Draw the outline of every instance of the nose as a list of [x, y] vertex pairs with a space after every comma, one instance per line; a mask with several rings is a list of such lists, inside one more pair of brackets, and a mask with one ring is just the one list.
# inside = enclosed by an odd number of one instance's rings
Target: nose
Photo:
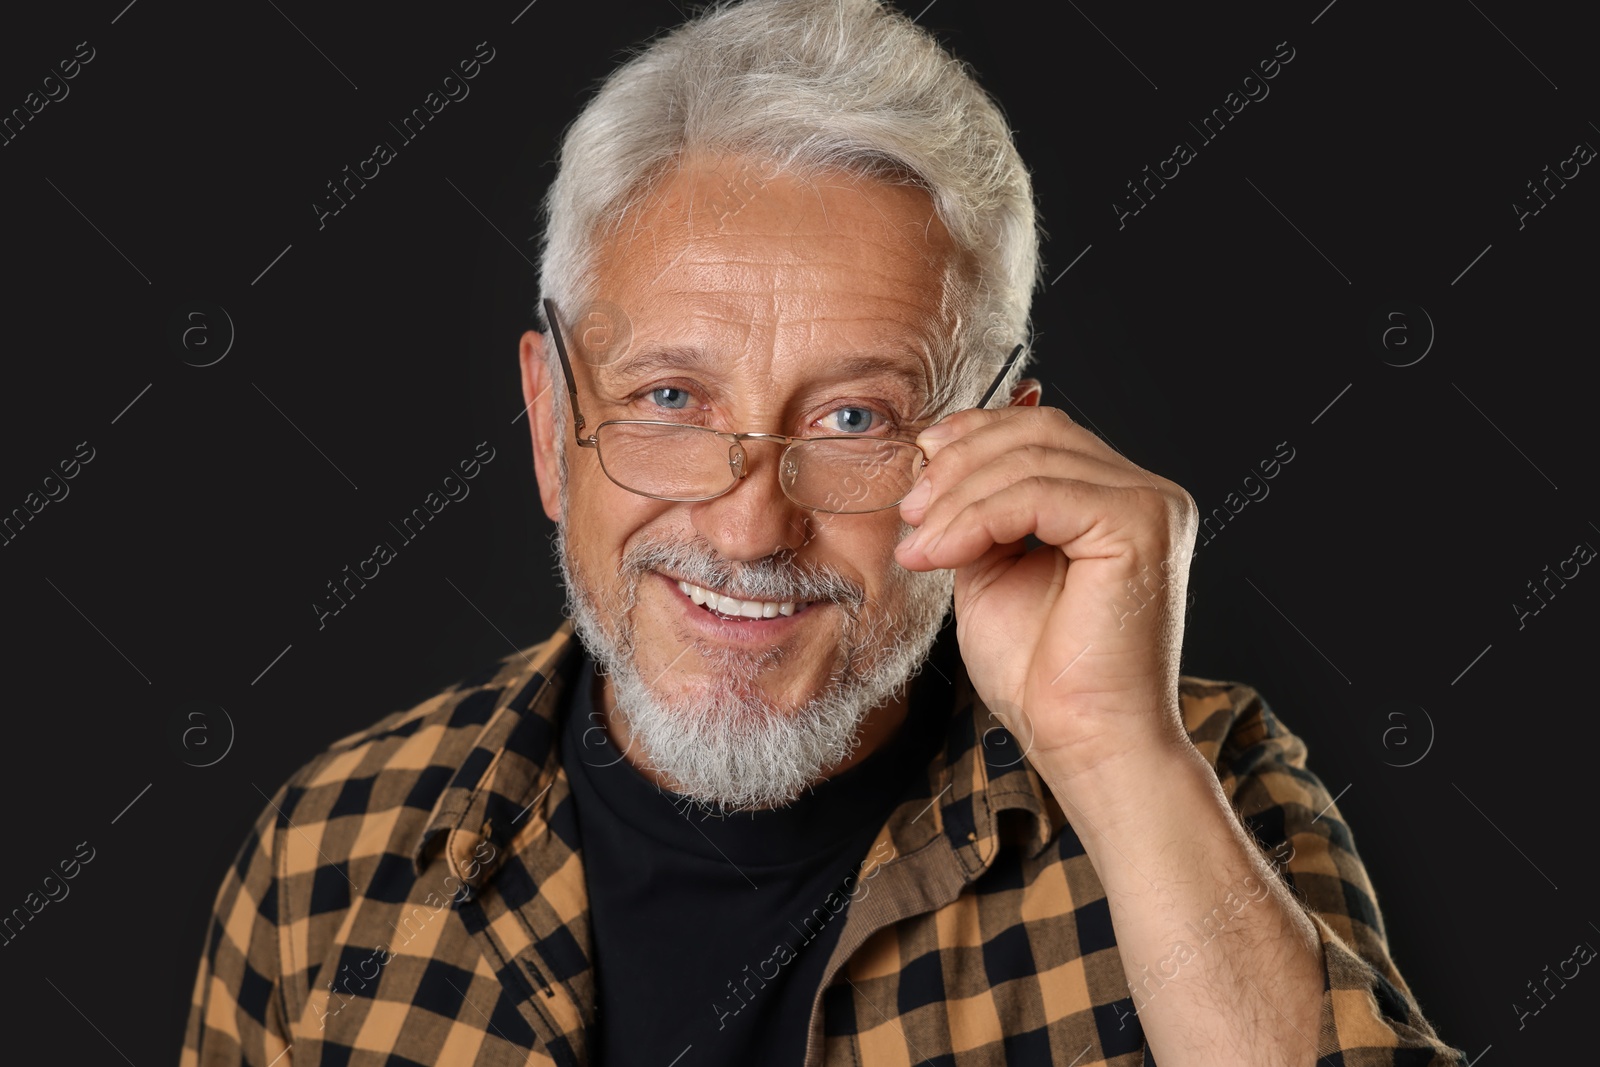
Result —
[[725, 495], [691, 505], [691, 520], [696, 530], [726, 559], [745, 561], [763, 558], [785, 549], [795, 552], [810, 539], [808, 527], [811, 513], [787, 498], [779, 483], [779, 463], [784, 450], [783, 443], [756, 438], [743, 440], [735, 449], [744, 449], [743, 475]]

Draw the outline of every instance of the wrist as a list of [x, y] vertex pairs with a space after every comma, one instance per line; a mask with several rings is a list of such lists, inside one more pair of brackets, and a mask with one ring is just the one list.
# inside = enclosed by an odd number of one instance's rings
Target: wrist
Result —
[[1087, 763], [1072, 758], [1068, 753], [1048, 754], [1033, 764], [1071, 819], [1073, 808], [1088, 813], [1100, 827], [1164, 818], [1167, 814], [1191, 810], [1195, 802], [1221, 797], [1215, 769], [1184, 733], [1177, 737], [1157, 735], [1126, 744], [1116, 754]]

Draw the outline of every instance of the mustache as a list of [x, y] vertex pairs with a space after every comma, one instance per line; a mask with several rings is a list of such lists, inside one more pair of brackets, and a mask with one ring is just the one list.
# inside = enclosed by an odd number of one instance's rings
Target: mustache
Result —
[[763, 559], [736, 563], [720, 557], [702, 537], [688, 542], [648, 537], [633, 544], [623, 553], [622, 568], [624, 576], [636, 577], [654, 569], [690, 583], [743, 599], [769, 601], [837, 601], [854, 615], [866, 600], [865, 589], [835, 569], [813, 561], [797, 562], [795, 552], [784, 548]]

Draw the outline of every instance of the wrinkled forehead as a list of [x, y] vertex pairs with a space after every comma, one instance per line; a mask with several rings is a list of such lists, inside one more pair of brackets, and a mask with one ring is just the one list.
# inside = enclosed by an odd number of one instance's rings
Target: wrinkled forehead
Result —
[[908, 361], [929, 378], [949, 372], [971, 294], [969, 262], [939, 219], [928, 193], [918, 185], [832, 169], [795, 174], [756, 157], [719, 156], [686, 161], [655, 181], [600, 244], [595, 276], [597, 298], [625, 320], [634, 350], [716, 350], [726, 358], [764, 363], [773, 374], [802, 351], [812, 366], [827, 360]]

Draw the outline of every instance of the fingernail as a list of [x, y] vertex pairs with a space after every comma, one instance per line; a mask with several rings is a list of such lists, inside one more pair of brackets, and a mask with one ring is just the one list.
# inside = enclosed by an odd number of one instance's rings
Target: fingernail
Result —
[[925, 476], [916, 484], [902, 502], [902, 509], [920, 509], [926, 505], [931, 496], [931, 483]]
[[919, 436], [918, 441], [940, 441], [950, 436], [955, 429], [947, 422], [939, 422], [923, 430]]

